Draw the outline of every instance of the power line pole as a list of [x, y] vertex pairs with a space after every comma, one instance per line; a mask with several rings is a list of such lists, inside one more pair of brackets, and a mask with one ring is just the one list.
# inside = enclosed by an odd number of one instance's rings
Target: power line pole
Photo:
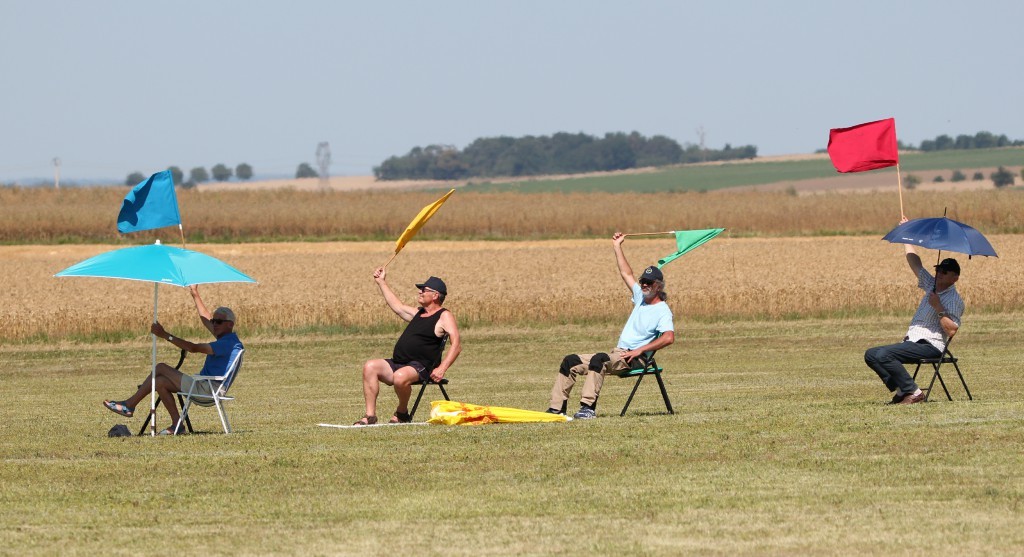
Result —
[[59, 190], [60, 186], [60, 172], [61, 160], [59, 157], [55, 157], [52, 159], [55, 169], [55, 176], [54, 181], [55, 189]]
[[701, 154], [702, 162], [706, 162], [707, 155], [706, 144], [705, 146], [706, 131], [701, 124], [696, 130], [697, 135], [699, 139], [699, 143]]
[[331, 161], [331, 156], [329, 144], [328, 142], [320, 142], [317, 147], [316, 152], [316, 157], [319, 170], [319, 186], [321, 190], [325, 190], [329, 188], [329, 168]]

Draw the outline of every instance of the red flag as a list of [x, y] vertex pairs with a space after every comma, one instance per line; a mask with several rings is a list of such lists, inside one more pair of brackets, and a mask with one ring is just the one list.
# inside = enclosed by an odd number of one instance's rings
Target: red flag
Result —
[[828, 152], [835, 168], [839, 173], [858, 172], [898, 165], [898, 152], [894, 117], [846, 128], [830, 129]]

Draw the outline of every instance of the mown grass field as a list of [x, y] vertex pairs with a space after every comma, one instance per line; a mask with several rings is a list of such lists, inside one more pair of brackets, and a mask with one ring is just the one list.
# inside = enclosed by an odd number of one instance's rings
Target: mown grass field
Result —
[[[720, 165], [683, 165], [647, 173], [585, 177], [569, 180], [540, 180], [492, 181], [482, 180], [466, 188], [471, 191], [505, 191], [538, 192], [562, 191], [615, 192], [627, 191], [648, 192], [683, 191], [708, 191], [732, 187], [795, 181], [836, 176], [835, 170], [827, 157], [815, 160], [725, 163]], [[1024, 149], [1020, 148], [988, 149], [906, 153], [900, 155], [901, 172], [958, 169], [970, 174], [969, 170], [1002, 166], [1019, 166], [1024, 164]], [[893, 173], [892, 168], [874, 171]]]
[[[116, 423], [141, 424], [104, 411], [99, 401], [126, 393], [147, 370], [147, 342], [0, 346], [6, 402], [0, 419], [0, 553], [13, 555], [164, 554], [397, 555], [683, 555], [845, 554], [1014, 555], [1024, 549], [1024, 406], [1019, 378], [1021, 334], [1019, 313], [971, 316], [956, 349], [976, 400], [968, 403], [953, 374], [950, 387], [956, 399], [906, 407], [884, 406], [889, 395], [860, 359], [865, 347], [899, 338], [908, 316], [772, 322], [687, 323], [677, 343], [659, 355], [677, 414], [666, 416], [653, 384], [644, 384], [628, 416], [617, 416], [631, 386], [625, 381], [606, 382], [596, 421], [572, 423], [467, 427], [419, 426], [346, 430], [319, 429], [318, 422], [347, 423], [361, 415], [359, 363], [390, 350], [395, 334], [244, 336], [250, 352], [229, 408], [236, 433], [222, 436], [214, 411], [197, 411], [194, 424], [205, 434], [174, 438], [107, 439], [105, 432]], [[464, 333], [465, 352], [450, 373], [452, 394], [459, 401], [543, 409], [560, 356], [583, 347], [605, 348], [618, 333], [618, 323], [599, 326], [479, 327]], [[381, 412], [390, 411], [395, 398], [384, 392]], [[165, 342], [160, 358], [173, 357]]]

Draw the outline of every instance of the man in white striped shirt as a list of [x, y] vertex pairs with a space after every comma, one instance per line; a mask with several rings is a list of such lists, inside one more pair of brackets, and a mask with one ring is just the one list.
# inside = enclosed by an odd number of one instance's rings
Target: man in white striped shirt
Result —
[[939, 358], [945, 349], [946, 343], [958, 330], [965, 307], [962, 299], [954, 286], [960, 276], [960, 267], [956, 259], [948, 258], [935, 266], [936, 273], [934, 277], [925, 270], [912, 245], [904, 244], [908, 263], [918, 279], [918, 285], [925, 293], [913, 318], [902, 343], [871, 348], [865, 352], [865, 361], [878, 375], [890, 391], [895, 393], [890, 404], [911, 404], [922, 402], [925, 396], [903, 365], [924, 358]]

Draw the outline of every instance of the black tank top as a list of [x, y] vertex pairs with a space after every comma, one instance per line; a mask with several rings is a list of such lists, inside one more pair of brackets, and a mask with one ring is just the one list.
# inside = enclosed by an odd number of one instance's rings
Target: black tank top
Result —
[[428, 317], [421, 317], [425, 312], [425, 308], [419, 308], [418, 312], [409, 323], [395, 345], [392, 358], [395, 363], [406, 364], [413, 361], [417, 361], [429, 370], [436, 364], [440, 362], [442, 338], [435, 335], [435, 327], [441, 315], [447, 309], [443, 308]]

